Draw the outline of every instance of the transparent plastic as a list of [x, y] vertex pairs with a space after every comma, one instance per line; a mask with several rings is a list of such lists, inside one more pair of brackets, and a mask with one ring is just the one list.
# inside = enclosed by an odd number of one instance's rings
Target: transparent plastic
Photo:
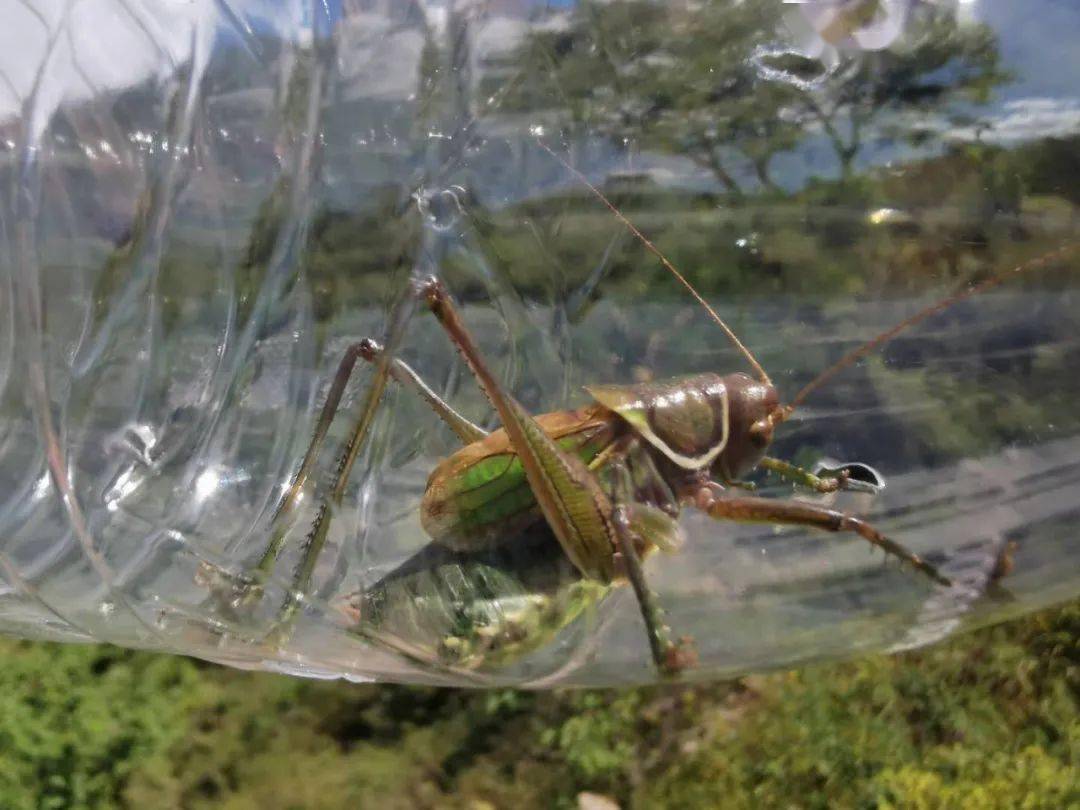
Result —
[[[33, 638], [114, 643], [307, 676], [478, 685], [619, 685], [657, 680], [633, 590], [583, 580], [542, 527], [509, 527], [504, 545], [486, 559], [450, 557], [421, 528], [420, 501], [433, 468], [462, 444], [415, 394], [391, 382], [338, 500], [332, 491], [340, 452], [364, 403], [373, 368], [360, 361], [294, 512], [275, 523], [343, 354], [363, 336], [384, 341], [442, 397], [485, 430], [499, 424], [447, 336], [428, 312], [401, 304], [412, 280], [434, 274], [444, 281], [500, 381], [534, 414], [587, 405], [583, 386], [747, 369], [716, 325], [641, 244], [540, 142], [594, 181], [686, 274], [757, 356], [786, 399], [844, 353], [931, 302], [1044, 254], [1053, 257], [929, 318], [822, 385], [779, 431], [770, 454], [810, 467], [857, 461], [877, 469], [888, 484], [879, 494], [812, 495], [758, 474], [759, 495], [827, 503], [865, 518], [940, 568], [954, 584], [940, 587], [851, 536], [717, 521], [683, 508], [684, 548], [648, 559], [645, 569], [674, 635], [692, 635], [700, 662], [685, 678], [718, 677], [870, 651], [903, 649], [1075, 596], [1080, 588], [1080, 346], [1080, 289], [1070, 245], [1080, 230], [1078, 64], [1046, 59], [1075, 40], [1080, 17], [1048, 1], [1013, 11], [970, 2], [603, 2], [348, 0], [327, 4], [27, 0], [3, 5], [0, 33], [0, 631]], [[319, 509], [329, 526], [304, 588], [295, 584]], [[478, 644], [465, 653], [451, 644], [465, 622]], [[279, 557], [265, 565], [270, 540], [284, 527]], [[491, 615], [515, 620], [485, 632]]]

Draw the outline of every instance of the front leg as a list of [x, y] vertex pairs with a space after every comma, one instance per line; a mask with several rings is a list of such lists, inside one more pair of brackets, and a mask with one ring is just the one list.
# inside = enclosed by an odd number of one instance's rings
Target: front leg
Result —
[[790, 482], [822, 494], [834, 493], [841, 490], [874, 494], [878, 493], [886, 486], [880, 475], [868, 465], [857, 463], [846, 464], [834, 469], [819, 468], [812, 472], [780, 459], [766, 457], [759, 463], [760, 467]]
[[877, 547], [909, 564], [941, 585], [950, 586], [951, 581], [918, 555], [883, 534], [867, 522], [839, 511], [812, 504], [752, 497], [725, 497], [720, 485], [712, 484], [699, 490], [694, 497], [694, 505], [712, 518], [749, 522], [807, 526], [831, 532], [853, 532]]

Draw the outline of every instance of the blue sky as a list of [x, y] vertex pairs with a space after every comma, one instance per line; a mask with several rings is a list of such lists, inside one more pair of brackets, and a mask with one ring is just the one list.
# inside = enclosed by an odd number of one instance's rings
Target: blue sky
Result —
[[1080, 26], [1080, 3], [1075, 0], [981, 0], [975, 4], [975, 16], [991, 26], [999, 36], [1001, 49], [1006, 65], [1018, 75], [1018, 81], [1002, 89], [1001, 98], [1008, 99], [1035, 96], [1049, 96], [1075, 98], [1080, 90]]

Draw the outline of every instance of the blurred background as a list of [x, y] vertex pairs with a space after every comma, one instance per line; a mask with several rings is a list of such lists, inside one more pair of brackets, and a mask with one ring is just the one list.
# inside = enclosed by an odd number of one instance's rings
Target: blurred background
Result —
[[[845, 351], [947, 293], [1069, 245], [1077, 234], [1080, 57], [1070, 47], [1080, 16], [1068, 3], [916, 0], [830, 2], [453, 0], [158, 4], [6, 0], [0, 55], [0, 626], [11, 634], [177, 651], [238, 666], [313, 675], [498, 686], [643, 684], [654, 679], [630, 594], [611, 593], [536, 653], [482, 677], [399, 657], [383, 643], [390, 635], [433, 650], [445, 629], [399, 609], [383, 627], [359, 630], [346, 607], [426, 544], [415, 510], [428, 473], [457, 443], [425, 408], [392, 389], [354, 472], [286, 644], [266, 641], [294, 587], [306, 527], [323, 495], [350, 418], [339, 418], [261, 601], [239, 607], [227, 597], [263, 559], [275, 503], [296, 468], [344, 347], [363, 335], [381, 336], [410, 277], [435, 271], [447, 282], [503, 380], [534, 413], [584, 403], [580, 386], [743, 367], [720, 333], [652, 257], [539, 143], [540, 139], [605, 191], [720, 310], [789, 396]], [[12, 682], [9, 779], [15, 807], [56, 788], [54, 806], [139, 805], [184, 806], [227, 799], [302, 807], [361, 800], [393, 774], [405, 803], [525, 801], [511, 786], [525, 767], [539, 805], [592, 789], [621, 801], [722, 803], [713, 789], [762, 790], [782, 773], [809, 774], [757, 804], [797, 803], [847, 785], [850, 804], [925, 795], [990, 807], [989, 775], [1005, 769], [1060, 786], [1075, 765], [1075, 619], [1069, 608], [926, 653], [711, 687], [560, 696], [354, 688], [224, 672], [187, 661], [117, 651], [4, 644]], [[698, 638], [705, 676], [731, 676], [868, 651], [904, 650], [1077, 596], [1077, 264], [1067, 254], [932, 318], [818, 391], [777, 440], [776, 455], [802, 463], [860, 460], [882, 471], [890, 486], [877, 498], [844, 500], [950, 573], [957, 587], [936, 591], [852, 541], [823, 542], [804, 533], [715, 525], [688, 515], [688, 548], [649, 565], [673, 626]], [[399, 350], [456, 408], [490, 428], [489, 410], [438, 329], [421, 315], [403, 329]], [[280, 784], [273, 751], [311, 751], [311, 777]], [[869, 717], [888, 720], [879, 751], [855, 751]], [[505, 760], [514, 739], [531, 739], [538, 769]], [[356, 413], [369, 377], [364, 371], [347, 387], [344, 411]], [[727, 761], [733, 734], [745, 742], [746, 772]], [[195, 767], [196, 750], [223, 770]], [[791, 490], [761, 479], [769, 495]]]

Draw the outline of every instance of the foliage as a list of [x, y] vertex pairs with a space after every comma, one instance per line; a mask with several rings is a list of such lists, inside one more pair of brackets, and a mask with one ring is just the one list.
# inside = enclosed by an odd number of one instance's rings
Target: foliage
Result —
[[969, 119], [971, 105], [986, 104], [993, 89], [1009, 77], [1000, 68], [996, 34], [987, 25], [961, 25], [949, 10], [928, 3], [919, 5], [899, 45], [886, 50], [842, 54], [837, 65], [815, 73], [826, 81], [796, 84], [799, 96], [793, 103], [804, 126], [814, 123], [820, 125], [835, 152], [844, 178], [850, 177], [867, 133], [875, 124], [882, 128], [881, 136], [921, 143], [936, 135], [935, 115], [956, 121]]
[[628, 807], [728, 807], [1059, 808], [1080, 800], [1080, 603], [1015, 623], [987, 629], [924, 651], [747, 678], [731, 684], [540, 694], [511, 691], [476, 692], [316, 682], [225, 670], [179, 658], [93, 647], [0, 642], [5, 659], [0, 726], [0, 807], [142, 808], [573, 807], [580, 791], [602, 792]]

